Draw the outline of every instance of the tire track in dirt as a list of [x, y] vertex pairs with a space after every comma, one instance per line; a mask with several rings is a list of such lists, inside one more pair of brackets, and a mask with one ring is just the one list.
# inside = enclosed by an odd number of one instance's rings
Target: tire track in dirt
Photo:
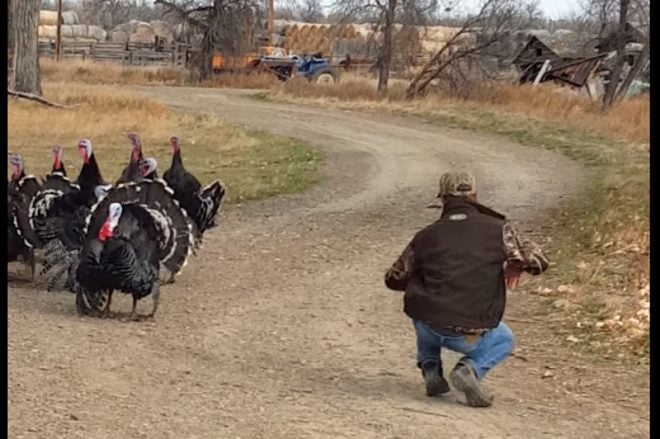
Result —
[[[227, 209], [201, 250], [174, 284], [164, 287], [157, 321], [135, 324], [77, 317], [69, 294], [48, 294], [16, 283], [9, 290], [9, 429], [11, 438], [338, 438], [427, 438], [431, 436], [478, 438], [551, 438], [648, 437], [648, 414], [643, 372], [597, 363], [561, 348], [542, 325], [512, 324], [519, 345], [527, 350], [528, 362], [513, 358], [486, 379], [496, 396], [496, 405], [488, 410], [474, 410], [455, 403], [452, 398], [426, 399], [419, 371], [414, 366], [414, 335], [411, 324], [401, 311], [401, 295], [384, 290], [382, 275], [416, 230], [433, 220], [436, 213], [423, 209], [434, 193], [438, 175], [453, 166], [466, 166], [476, 174], [481, 199], [525, 226], [542, 219], [536, 215], [580, 188], [579, 167], [563, 157], [492, 138], [431, 126], [418, 120], [260, 102], [245, 98], [244, 92], [158, 87], [135, 90], [184, 110], [214, 113], [235, 124], [302, 139], [322, 147], [327, 157], [323, 184], [303, 195], [278, 198]], [[525, 313], [531, 300], [522, 293], [511, 294], [507, 314]], [[541, 379], [546, 366], [553, 367], [553, 379]], [[446, 355], [446, 367], [450, 368], [457, 357]], [[127, 299], [116, 306], [126, 311], [130, 306]]]

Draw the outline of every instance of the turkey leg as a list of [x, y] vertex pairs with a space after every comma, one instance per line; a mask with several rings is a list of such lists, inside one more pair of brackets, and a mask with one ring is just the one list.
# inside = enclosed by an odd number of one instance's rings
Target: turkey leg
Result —
[[137, 304], [138, 300], [134, 295], [133, 298], [133, 304], [132, 311], [130, 317], [130, 319], [134, 321], [138, 321], [139, 319], [139, 317], [137, 313]]
[[158, 282], [156, 282], [152, 288], [152, 294], [153, 306], [152, 311], [148, 316], [148, 318], [153, 318], [157, 310], [159, 303], [159, 295], [160, 295]]
[[108, 295], [108, 299], [106, 305], [103, 310], [102, 315], [102, 317], [106, 318], [109, 317], [110, 313], [111, 298], [112, 298], [113, 291], [110, 291]]
[[36, 265], [36, 261], [35, 254], [33, 249], [30, 249], [28, 259], [28, 264], [30, 268], [31, 272], [31, 281], [34, 282], [35, 277]]

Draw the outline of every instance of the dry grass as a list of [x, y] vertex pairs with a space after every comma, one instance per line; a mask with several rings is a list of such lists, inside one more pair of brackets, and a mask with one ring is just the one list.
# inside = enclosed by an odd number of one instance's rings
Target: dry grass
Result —
[[393, 81], [387, 97], [380, 99], [376, 92], [374, 79], [345, 74], [340, 84], [320, 86], [303, 80], [290, 81], [275, 93], [275, 97], [282, 100], [301, 100], [318, 104], [338, 104], [344, 107], [374, 109], [400, 113], [426, 115], [436, 112], [443, 113], [461, 108], [472, 110], [484, 110], [536, 118], [541, 120], [557, 122], [580, 131], [625, 142], [649, 143], [650, 133], [650, 98], [640, 97], [622, 102], [606, 113], [601, 112], [599, 105], [582, 96], [575, 95], [563, 89], [552, 86], [531, 87], [500, 84], [476, 88], [472, 92], [469, 100], [455, 98], [438, 93], [431, 93], [423, 98], [410, 101], [405, 99], [406, 82]]
[[275, 90], [280, 89], [283, 83], [275, 75], [266, 73], [243, 74], [233, 73], [227, 73], [215, 76], [211, 79], [197, 84], [198, 86], [207, 87], [244, 89], [265, 90]]
[[42, 58], [40, 62], [42, 79], [47, 82], [66, 83], [75, 83], [117, 85], [181, 85], [190, 81], [190, 74], [185, 70], [166, 67], [127, 67], [113, 63], [104, 63], [69, 59], [58, 62], [52, 59]]
[[229, 202], [236, 202], [303, 190], [315, 182], [317, 177], [316, 170], [320, 158], [318, 152], [300, 142], [239, 129], [211, 116], [184, 114], [172, 111], [160, 104], [146, 99], [118, 93], [116, 87], [50, 84], [45, 86], [45, 96], [55, 101], [76, 106], [71, 110], [55, 109], [25, 101], [9, 100], [9, 150], [21, 153], [26, 160], [26, 172], [41, 176], [50, 171], [50, 146], [60, 143], [65, 149], [64, 161], [69, 173], [75, 177], [80, 165], [75, 146], [79, 138], [91, 138], [105, 180], [115, 181], [128, 161], [129, 146], [126, 134], [135, 131], [142, 137], [146, 154], [158, 159], [160, 175], [170, 165], [168, 139], [173, 134], [180, 136], [183, 143], [184, 164], [204, 183], [216, 178], [227, 184]]

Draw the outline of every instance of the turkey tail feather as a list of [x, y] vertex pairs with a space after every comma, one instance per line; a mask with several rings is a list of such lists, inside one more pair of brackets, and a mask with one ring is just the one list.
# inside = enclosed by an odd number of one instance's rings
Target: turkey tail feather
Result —
[[157, 239], [159, 250], [160, 267], [167, 280], [171, 280], [185, 266], [195, 244], [193, 232], [186, 213], [173, 198], [173, 193], [163, 180], [158, 179], [122, 184], [117, 186], [109, 191], [105, 198], [94, 205], [86, 221], [85, 231], [88, 237], [97, 235], [108, 214], [108, 210], [111, 203], [116, 203], [136, 205], [148, 212], [158, 233]]

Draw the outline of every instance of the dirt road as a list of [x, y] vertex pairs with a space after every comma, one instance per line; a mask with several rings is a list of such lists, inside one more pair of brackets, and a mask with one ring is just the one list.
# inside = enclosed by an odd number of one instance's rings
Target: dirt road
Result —
[[[454, 397], [427, 399], [415, 362], [413, 328], [402, 312], [402, 296], [384, 289], [383, 274], [417, 229], [432, 221], [437, 213], [423, 208], [435, 194], [437, 175], [453, 166], [466, 166], [476, 174], [482, 201], [507, 213], [524, 228], [540, 222], [542, 210], [580, 188], [579, 167], [560, 156], [456, 130], [441, 129], [420, 121], [266, 103], [244, 98], [241, 93], [193, 89], [143, 88], [138, 91], [178, 107], [219, 114], [230, 122], [303, 139], [321, 146], [327, 155], [323, 184], [307, 194], [225, 209], [220, 226], [209, 235], [199, 257], [194, 258], [175, 283], [162, 289], [161, 307], [155, 322], [132, 323], [77, 317], [70, 294], [50, 294], [14, 281], [9, 290], [9, 435], [12, 439], [235, 438], [635, 438], [648, 437], [648, 371], [597, 362], [563, 348], [543, 322], [553, 318], [553, 311], [540, 309], [523, 287], [510, 295], [507, 316], [517, 336], [518, 355], [492, 372], [486, 382], [496, 395], [495, 406], [485, 410], [471, 409], [456, 402]], [[131, 304], [126, 300], [115, 307], [128, 312]], [[448, 369], [458, 357], [444, 354]]]

